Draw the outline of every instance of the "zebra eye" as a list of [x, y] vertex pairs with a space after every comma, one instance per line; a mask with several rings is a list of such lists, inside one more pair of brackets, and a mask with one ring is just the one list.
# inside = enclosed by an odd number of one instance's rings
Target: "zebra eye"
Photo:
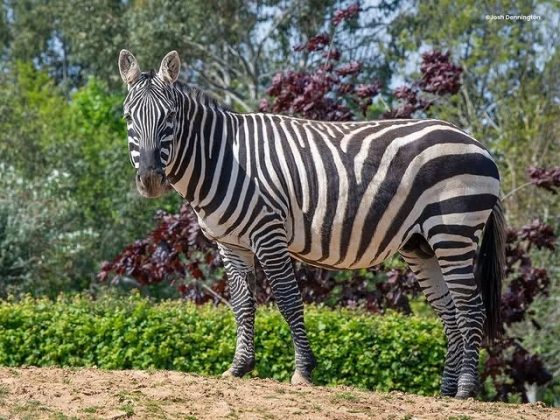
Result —
[[172, 111], [167, 115], [166, 119], [168, 122], [172, 122], [175, 119], [176, 115], [176, 111]]
[[129, 125], [132, 121], [132, 118], [130, 114], [125, 114], [123, 117], [123, 118]]

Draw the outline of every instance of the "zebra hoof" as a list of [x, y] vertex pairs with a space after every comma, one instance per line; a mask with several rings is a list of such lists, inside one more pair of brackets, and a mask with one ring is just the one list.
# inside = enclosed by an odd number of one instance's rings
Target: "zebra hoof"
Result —
[[478, 378], [472, 375], [462, 375], [459, 379], [458, 383], [457, 392], [454, 398], [461, 399], [473, 398], [478, 395], [479, 387], [479, 382]]
[[447, 389], [442, 388], [441, 391], [441, 395], [445, 397], [455, 397], [457, 394], [457, 387], [453, 388], [445, 388]]
[[468, 392], [461, 392], [459, 391], [455, 396], [455, 398], [461, 400], [465, 400], [470, 398], [474, 398], [476, 397], [476, 393]]
[[456, 378], [453, 382], [453, 380], [448, 381], [443, 379], [442, 384], [440, 390], [442, 396], [451, 397], [457, 396], [456, 395], [458, 390], [458, 386]]
[[254, 357], [240, 362], [234, 360], [230, 368], [222, 374], [222, 378], [235, 377], [242, 377], [248, 373], [252, 371], [255, 365], [255, 361]]
[[296, 370], [291, 379], [291, 384], [293, 385], [306, 386], [311, 386], [312, 384], [310, 376], [305, 375], [300, 372]]
[[463, 399], [474, 398], [478, 395], [478, 390], [475, 388], [459, 387], [459, 388], [455, 396], [455, 398], [459, 399]]

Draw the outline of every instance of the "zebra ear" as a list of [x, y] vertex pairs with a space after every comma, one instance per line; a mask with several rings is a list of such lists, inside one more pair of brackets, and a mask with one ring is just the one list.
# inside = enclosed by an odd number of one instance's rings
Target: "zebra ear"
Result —
[[165, 82], [171, 84], [175, 82], [178, 78], [180, 70], [181, 64], [179, 56], [177, 51], [171, 51], [164, 57], [161, 63], [159, 71], [159, 77]]
[[120, 51], [119, 60], [119, 69], [122, 80], [130, 86], [140, 77], [141, 72], [138, 63], [136, 59], [131, 52], [124, 49]]

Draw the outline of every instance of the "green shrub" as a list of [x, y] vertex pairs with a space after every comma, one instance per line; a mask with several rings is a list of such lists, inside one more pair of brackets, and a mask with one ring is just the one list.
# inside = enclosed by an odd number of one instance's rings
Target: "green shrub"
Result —
[[[155, 304], [137, 296], [120, 300], [112, 299], [93, 300], [78, 296], [60, 298], [55, 301], [27, 298], [18, 302], [9, 301], [0, 304], [0, 364], [8, 366], [34, 365], [89, 366], [111, 369], [171, 369], [215, 376], [227, 369], [233, 357], [235, 341], [235, 323], [230, 309], [226, 307], [200, 306], [173, 301]], [[438, 321], [394, 314], [378, 316], [350, 310], [333, 310], [309, 305], [306, 309], [306, 322], [311, 343], [319, 363], [314, 380], [320, 384], [344, 384], [385, 391], [395, 389], [423, 394], [433, 394], [438, 390], [445, 349], [442, 329]], [[259, 308], [256, 321], [256, 350], [257, 364], [253, 374], [260, 377], [270, 377], [284, 381], [290, 378], [293, 368], [293, 353], [289, 329], [275, 308]]]
[[91, 243], [97, 239], [92, 229], [84, 229], [69, 223], [75, 216], [79, 206], [70, 192], [68, 174], [54, 170], [42, 179], [25, 179], [11, 166], [0, 161], [0, 299], [9, 295], [42, 294], [56, 296], [52, 291], [82, 290], [85, 286], [82, 276], [73, 281], [66, 276], [73, 262], [81, 260], [85, 251], [81, 245], [87, 238]]

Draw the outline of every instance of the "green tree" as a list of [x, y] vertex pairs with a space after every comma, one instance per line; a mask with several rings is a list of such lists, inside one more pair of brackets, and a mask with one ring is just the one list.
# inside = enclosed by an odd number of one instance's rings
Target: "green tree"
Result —
[[193, 82], [199, 84], [223, 98], [228, 103], [244, 111], [253, 111], [262, 95], [267, 82], [281, 65], [290, 59], [294, 41], [313, 35], [323, 24], [326, 16], [332, 13], [334, 1], [269, 0], [265, 1], [215, 0], [194, 0], [179, 3], [168, 0], [160, 0], [151, 2], [137, 2], [126, 12], [131, 34], [126, 47], [133, 50], [142, 64], [149, 67], [157, 65], [164, 54], [173, 49], [179, 50]]
[[3, 161], [8, 162], [26, 177], [42, 176], [46, 174], [49, 159], [53, 159], [51, 153], [58, 154], [58, 148], [51, 148], [57, 145], [64, 148], [65, 140], [64, 134], [68, 128], [66, 101], [61, 91], [45, 72], [35, 72], [32, 65], [21, 62], [10, 66], [6, 71], [0, 75], [0, 123], [0, 152]]
[[[282, 0], [251, 1], [229, 0], [191, 0], [184, 2], [165, 0], [138, 1], [100, 0], [96, 1], [36, 0], [13, 1], [8, 0], [1, 5], [5, 19], [0, 19], [0, 39], [9, 60], [33, 61], [36, 66], [45, 70], [65, 87], [66, 92], [84, 83], [89, 76], [94, 76], [114, 88], [121, 84], [116, 67], [116, 59], [121, 48], [132, 49], [146, 70], [158, 65], [163, 55], [173, 49], [180, 50], [190, 82], [201, 85], [240, 110], [249, 111], [254, 110], [272, 76], [287, 62], [293, 60], [293, 47], [322, 30], [326, 30], [335, 10], [351, 3], [347, 1], [335, 0], [322, 1]], [[394, 9], [395, 0], [376, 6], [363, 6], [369, 20], [360, 26], [345, 25], [346, 34], [343, 38], [347, 48], [365, 53], [364, 61], [370, 61], [372, 45], [380, 45], [382, 41], [378, 35], [379, 17]], [[383, 13], [374, 13], [375, 8]]]
[[19, 295], [29, 293], [54, 297], [61, 291], [81, 290], [87, 286], [87, 277], [74, 276], [70, 268], [85, 256], [83, 244], [88, 242], [88, 237], [96, 237], [95, 232], [87, 229], [80, 229], [71, 223], [78, 206], [68, 187], [69, 181], [67, 174], [62, 173], [55, 169], [43, 179], [30, 180], [21, 177], [13, 168], [4, 163], [0, 163], [1, 176], [0, 181], [0, 298], [5, 298], [8, 294]]
[[114, 74], [115, 61], [118, 54], [118, 45], [124, 42], [127, 33], [123, 14], [128, 6], [126, 2], [115, 0], [101, 0], [93, 2], [82, 0], [73, 1], [57, 0], [26, 0], [22, 1], [6, 0], [2, 6], [3, 15], [12, 17], [0, 21], [0, 40], [3, 44], [6, 55], [10, 60], [32, 61], [39, 67], [45, 70], [59, 82], [63, 83], [68, 91], [92, 74], [117, 84], [118, 79]]

